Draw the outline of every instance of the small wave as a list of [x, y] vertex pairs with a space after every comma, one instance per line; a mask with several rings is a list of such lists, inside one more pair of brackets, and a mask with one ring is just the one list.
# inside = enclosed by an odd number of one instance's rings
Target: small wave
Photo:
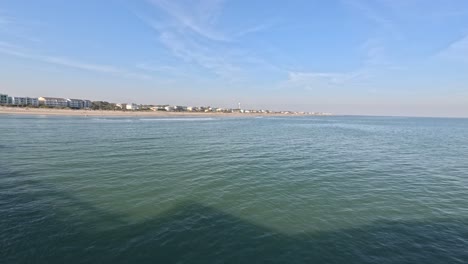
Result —
[[105, 122], [119, 123], [124, 122], [132, 122], [135, 120], [129, 119], [112, 118], [93, 118], [91, 119], [92, 121]]
[[217, 119], [211, 118], [192, 118], [188, 117], [190, 118], [148, 118], [138, 119], [141, 121], [210, 121], [215, 120]]

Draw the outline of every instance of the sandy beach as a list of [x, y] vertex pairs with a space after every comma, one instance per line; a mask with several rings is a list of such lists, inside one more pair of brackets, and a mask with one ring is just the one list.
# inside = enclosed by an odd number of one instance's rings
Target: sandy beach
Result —
[[[87, 110], [79, 109], [81, 110], [64, 109], [30, 108], [4, 107], [0, 107], [0, 115], [37, 115], [60, 116], [102, 116], [125, 117], [170, 117], [183, 116], [204, 117], [208, 116], [231, 117], [245, 117], [268, 116], [284, 116], [287, 114], [249, 113], [224, 113], [210, 112], [206, 113], [194, 112], [185, 112], [143, 111], [119, 111], [97, 110]], [[286, 116], [292, 116], [291, 114]]]

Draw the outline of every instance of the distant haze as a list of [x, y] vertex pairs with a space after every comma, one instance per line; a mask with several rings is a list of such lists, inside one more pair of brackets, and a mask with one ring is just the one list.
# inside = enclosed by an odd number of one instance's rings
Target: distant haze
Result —
[[0, 2], [0, 92], [18, 96], [50, 96], [148, 104], [205, 105], [236, 108], [239, 101], [244, 108], [328, 112], [340, 114], [468, 117], [468, 2], [464, 0], [440, 1], [401, 0], [389, 1], [348, 0], [314, 1], [224, 1], [116, 0], [51, 1], [4, 0]]

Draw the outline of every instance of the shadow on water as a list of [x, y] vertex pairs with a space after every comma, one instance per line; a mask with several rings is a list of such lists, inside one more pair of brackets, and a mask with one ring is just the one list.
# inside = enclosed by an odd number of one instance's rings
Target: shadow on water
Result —
[[[42, 191], [30, 192], [11, 192], [11, 187], [7, 184], [0, 187], [0, 240], [1, 244], [0, 258], [6, 263], [220, 263], [421, 263], [468, 263], [468, 221], [464, 219], [444, 219], [424, 222], [392, 221], [383, 221], [359, 228], [297, 235], [286, 235], [246, 221], [213, 208], [190, 202], [184, 203], [156, 218], [137, 224], [130, 224], [124, 221], [123, 216], [103, 211], [66, 193], [60, 192], [43, 183], [25, 180], [23, 184], [33, 184]], [[54, 202], [45, 202], [52, 196], [65, 204], [73, 204], [74, 210], [66, 214], [61, 213]], [[0, 178], [20, 178], [23, 176], [0, 171]], [[96, 228], [97, 224], [113, 226], [107, 229]], [[81, 221], [83, 216], [87, 218], [86, 222]]]

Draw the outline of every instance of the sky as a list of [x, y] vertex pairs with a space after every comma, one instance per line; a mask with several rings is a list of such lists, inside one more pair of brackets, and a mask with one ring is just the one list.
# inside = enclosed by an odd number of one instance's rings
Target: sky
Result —
[[243, 108], [327, 112], [343, 114], [468, 117], [468, 0], [298, 0], [282, 1], [260, 0], [100, 0], [65, 1], [61, 0], [0, 0], [0, 92], [16, 96], [47, 96], [148, 104], [203, 105], [236, 108], [239, 101]]

